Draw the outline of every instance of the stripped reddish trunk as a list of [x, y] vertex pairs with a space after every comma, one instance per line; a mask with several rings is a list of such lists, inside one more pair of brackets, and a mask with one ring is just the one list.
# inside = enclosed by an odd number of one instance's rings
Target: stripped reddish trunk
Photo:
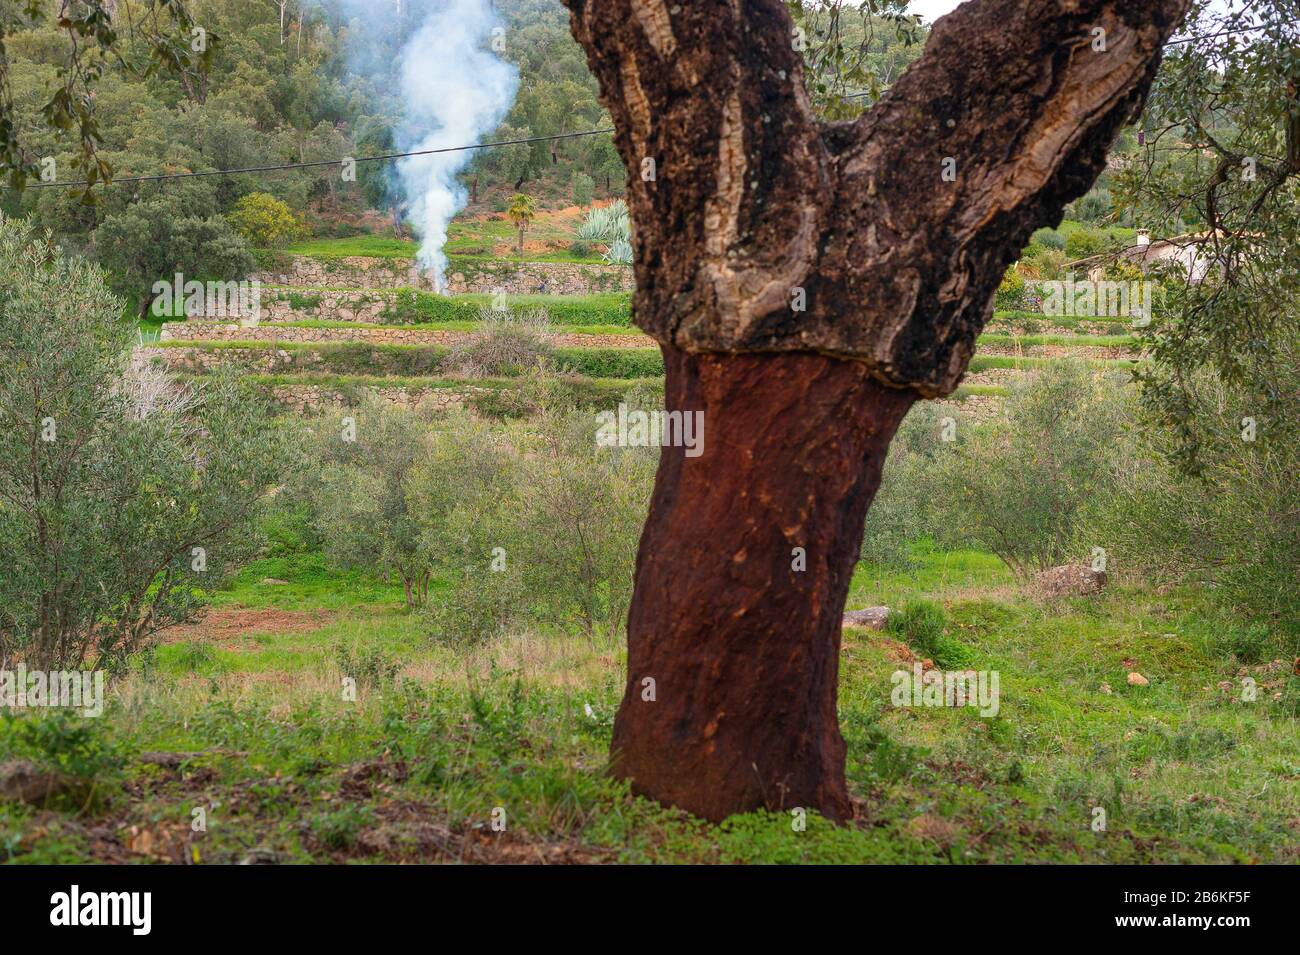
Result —
[[638, 558], [629, 625], [628, 691], [616, 719], [613, 744], [615, 773], [632, 780], [634, 789], [716, 821], [736, 811], [762, 807], [815, 807], [835, 820], [851, 817], [836, 706], [841, 616], [861, 541], [866, 510], [877, 489], [887, 445], [917, 395], [873, 381], [864, 364], [812, 354], [692, 355], [664, 345], [667, 407], [704, 413], [703, 454], [692, 459], [679, 448], [664, 449]]
[[[634, 225], [635, 322], [664, 348], [669, 408], [705, 411], [705, 452], [695, 459], [665, 448], [639, 556], [630, 614], [628, 690], [614, 726], [612, 767], [640, 793], [714, 819], [751, 808], [814, 808], [837, 820], [851, 815], [835, 706], [840, 618], [852, 568], [888, 442], [912, 401], [949, 395], [962, 379], [1004, 273], [1038, 227], [1059, 222], [1063, 208], [1097, 180], [1116, 132], [1142, 108], [1166, 41], [1191, 0], [970, 0], [936, 23], [923, 53], [866, 114], [851, 122], [822, 122], [813, 113], [784, 0], [672, 3], [667, 0], [564, 0], [615, 126], [615, 143], [629, 172], [627, 199]], [[807, 570], [791, 570], [795, 547], [806, 549]]]

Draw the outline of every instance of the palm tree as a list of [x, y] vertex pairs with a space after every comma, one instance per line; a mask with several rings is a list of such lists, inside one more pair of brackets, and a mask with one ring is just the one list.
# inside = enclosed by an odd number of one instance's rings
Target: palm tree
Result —
[[515, 225], [518, 231], [518, 253], [522, 259], [524, 248], [524, 237], [530, 223], [537, 215], [536, 200], [528, 194], [518, 193], [511, 197], [506, 213], [508, 217]]

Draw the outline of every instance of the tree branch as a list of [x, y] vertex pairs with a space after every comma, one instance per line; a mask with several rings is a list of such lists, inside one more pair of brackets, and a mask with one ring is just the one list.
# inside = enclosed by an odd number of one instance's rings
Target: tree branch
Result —
[[[853, 123], [818, 124], [812, 116], [785, 6], [775, 0], [669, 5], [661, 0], [568, 0], [574, 35], [584, 47], [618, 131], [615, 142], [629, 170], [629, 203], [635, 225], [636, 323], [660, 341], [691, 352], [810, 351], [864, 361], [884, 383], [936, 397], [953, 390], [964, 372], [1004, 271], [1037, 227], [1057, 221], [1066, 203], [1085, 193], [1103, 169], [1112, 138], [1144, 102], [1165, 42], [1191, 0], [974, 0], [936, 23], [924, 52], [874, 108]], [[656, 160], [656, 181], [641, 181], [641, 162]]]

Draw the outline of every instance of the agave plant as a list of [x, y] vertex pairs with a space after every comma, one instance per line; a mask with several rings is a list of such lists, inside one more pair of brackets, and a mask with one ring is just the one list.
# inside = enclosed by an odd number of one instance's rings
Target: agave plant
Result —
[[576, 236], [580, 241], [606, 244], [604, 260], [612, 264], [627, 264], [631, 262], [630, 225], [626, 203], [622, 200], [617, 200], [608, 206], [592, 209], [576, 231]]
[[603, 256], [606, 263], [610, 264], [627, 265], [632, 262], [632, 249], [629, 239], [624, 236], [619, 236], [611, 241]]

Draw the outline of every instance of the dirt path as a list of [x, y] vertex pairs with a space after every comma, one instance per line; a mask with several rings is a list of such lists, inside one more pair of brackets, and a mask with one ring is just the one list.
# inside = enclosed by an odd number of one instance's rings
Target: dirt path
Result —
[[184, 642], [217, 644], [232, 651], [246, 648], [246, 638], [254, 634], [277, 634], [303, 632], [319, 629], [330, 621], [332, 615], [325, 611], [288, 611], [274, 608], [256, 609], [234, 607], [211, 610], [201, 619], [193, 623], [174, 626], [161, 632], [161, 642], [165, 644]]

